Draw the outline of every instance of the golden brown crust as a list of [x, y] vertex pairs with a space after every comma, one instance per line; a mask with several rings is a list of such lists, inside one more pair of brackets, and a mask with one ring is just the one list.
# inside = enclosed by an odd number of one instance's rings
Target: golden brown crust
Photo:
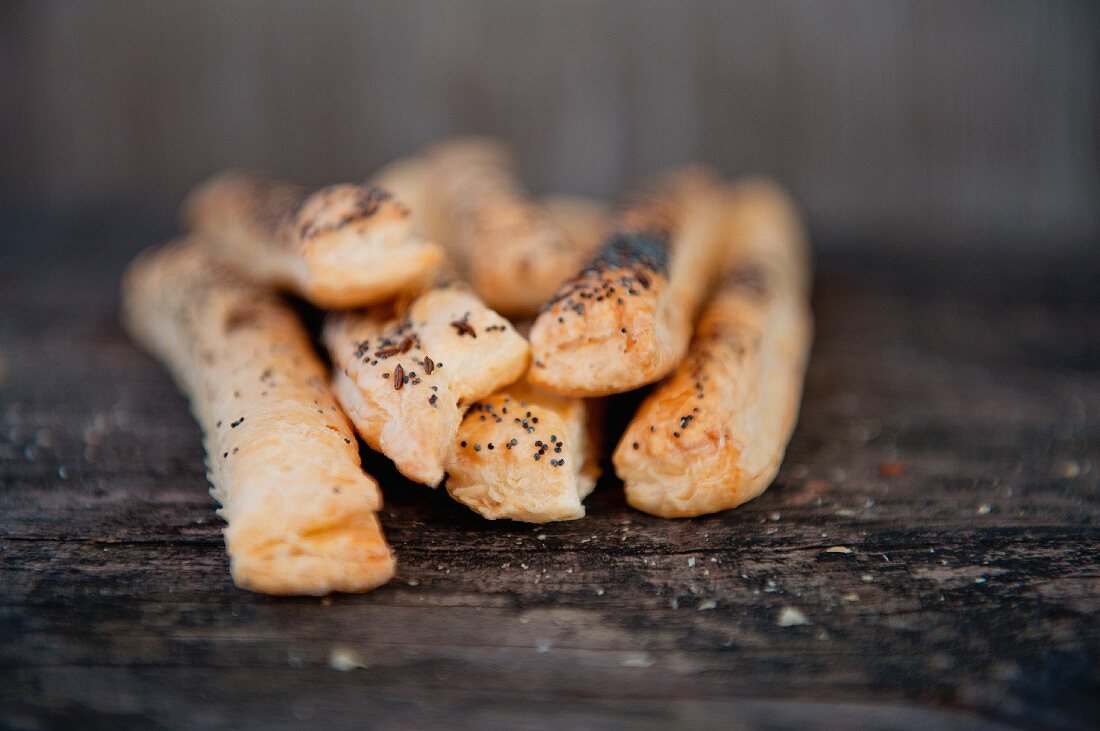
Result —
[[736, 187], [730, 197], [726, 237], [730, 244], [721, 285], [701, 317], [687, 358], [674, 374], [645, 400], [618, 444], [613, 459], [618, 476], [623, 480], [628, 502], [638, 509], [663, 517], [689, 517], [731, 508], [761, 494], [774, 479], [796, 421], [812, 332], [812, 320], [808, 303], [809, 271], [804, 233], [795, 206], [779, 188], [754, 181]]
[[533, 384], [559, 393], [577, 396], [595, 396], [628, 391], [663, 378], [684, 357], [691, 334], [692, 322], [713, 281], [722, 250], [720, 244], [720, 185], [709, 172], [694, 167], [663, 175], [654, 186], [632, 198], [615, 219], [613, 231], [579, 275], [561, 287], [540, 313], [530, 333], [534, 363], [530, 379]]
[[447, 491], [456, 499], [488, 519], [508, 519], [539, 523], [582, 518], [585, 513], [582, 501], [593, 489], [600, 472], [589, 410], [584, 399], [557, 396], [523, 382], [519, 382], [473, 404], [463, 419], [448, 466]]
[[243, 588], [271, 594], [324, 594], [334, 591], [365, 591], [388, 581], [394, 573], [394, 558], [385, 542], [375, 513], [382, 505], [377, 483], [361, 471], [356, 441], [327, 384], [326, 374], [296, 316], [270, 292], [245, 282], [215, 263], [199, 242], [187, 241], [145, 252], [128, 268], [123, 287], [123, 318], [132, 336], [168, 366], [189, 401], [202, 430], [212, 492], [222, 505], [220, 515], [229, 523], [224, 533], [234, 581]]
[[[578, 195], [554, 194], [541, 197], [538, 201], [549, 217], [557, 223], [581, 255], [581, 265], [589, 259], [599, 247], [609, 232], [610, 214], [608, 205], [601, 200]], [[558, 281], [546, 297], [540, 302], [539, 307], [549, 299], [558, 287], [578, 272], [582, 266], [576, 264], [567, 276]]]
[[440, 247], [412, 236], [408, 208], [383, 189], [351, 185], [335, 185], [310, 193], [301, 187], [250, 173], [236, 171], [220, 174], [199, 186], [184, 204], [184, 221], [203, 237], [217, 257], [258, 282], [291, 289], [320, 307], [341, 308], [367, 305], [420, 289], [432, 279], [443, 255]]
[[335, 387], [337, 396], [361, 436], [373, 448], [388, 456], [403, 474], [413, 480], [436, 487], [443, 479], [445, 462], [468, 404], [520, 378], [528, 366], [529, 350], [526, 340], [504, 319], [489, 309], [462, 284], [454, 282], [440, 285], [413, 300], [407, 311], [397, 316], [385, 308], [332, 314], [326, 322], [322, 336], [336, 368]]
[[554, 213], [530, 197], [519, 181], [514, 156], [503, 144], [486, 138], [458, 138], [432, 146], [416, 157], [395, 163], [375, 177], [376, 182], [410, 198], [425, 235], [446, 244], [463, 275], [488, 306], [510, 317], [532, 316], [560, 284], [579, 270], [591, 252], [588, 236], [570, 236]]

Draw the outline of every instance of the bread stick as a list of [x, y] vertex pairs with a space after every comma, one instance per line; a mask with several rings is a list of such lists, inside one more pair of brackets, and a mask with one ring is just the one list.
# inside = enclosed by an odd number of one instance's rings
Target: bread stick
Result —
[[270, 292], [244, 281], [215, 263], [201, 243], [187, 240], [143, 253], [128, 269], [123, 286], [123, 318], [131, 335], [166, 365], [185, 394], [203, 432], [208, 474], [227, 526], [224, 531], [232, 576], [239, 587], [263, 593], [321, 595], [336, 591], [366, 591], [390, 580], [396, 568], [376, 515], [383, 502], [376, 482], [361, 471], [357, 443], [327, 384], [326, 374], [296, 316]]
[[412, 235], [409, 209], [382, 189], [352, 185], [334, 185], [311, 193], [296, 185], [271, 180], [253, 173], [231, 172], [214, 177], [196, 189], [184, 205], [184, 221], [203, 237], [217, 257], [258, 282], [291, 290], [321, 308], [345, 308], [371, 304], [422, 288], [431, 281], [442, 258], [442, 248]]
[[[411, 231], [414, 236], [436, 241], [446, 249], [449, 243], [446, 237], [432, 238], [441, 229], [441, 223], [438, 219], [438, 210], [429, 197], [430, 180], [433, 173], [429, 160], [425, 156], [418, 154], [397, 159], [385, 166], [367, 181], [366, 186], [376, 186], [390, 192], [409, 207]], [[453, 267], [455, 263], [453, 259], [448, 263]]]
[[[582, 399], [554, 395], [520, 381], [472, 404], [462, 421], [446, 466], [446, 487], [451, 496], [488, 519], [504, 518], [538, 523], [584, 517], [583, 498], [592, 491], [599, 472], [590, 408]], [[600, 244], [607, 214], [605, 206], [594, 200], [576, 196], [555, 195], [541, 200], [541, 209], [571, 241], [574, 250], [589, 253]], [[431, 163], [422, 157], [410, 157], [392, 164], [374, 180], [410, 203], [415, 227], [422, 233], [434, 225], [437, 232], [446, 227], [426, 219], [441, 208], [428, 205], [426, 199], [432, 172]], [[532, 253], [534, 267], [541, 267], [554, 252], [546, 251]], [[440, 234], [440, 240], [449, 248], [459, 245], [451, 236]], [[518, 327], [524, 333], [529, 322]]]
[[579, 271], [592, 250], [584, 247], [585, 239], [569, 237], [547, 209], [531, 198], [518, 179], [515, 157], [505, 145], [487, 138], [457, 138], [434, 145], [413, 158], [395, 163], [374, 178], [374, 182], [409, 198], [427, 236], [444, 244], [455, 258], [460, 272], [489, 307], [510, 317], [532, 316], [562, 283]]
[[361, 436], [371, 447], [389, 457], [407, 478], [436, 487], [444, 478], [444, 464], [458, 430], [463, 413], [469, 404], [520, 378], [528, 367], [529, 346], [508, 321], [489, 309], [466, 286], [454, 281], [438, 285], [415, 299], [404, 313], [396, 314], [383, 308], [335, 313], [327, 317], [322, 336], [336, 369], [334, 385], [337, 397]]
[[521, 381], [473, 404], [463, 419], [454, 449], [448, 462], [446, 487], [452, 497], [488, 519], [508, 519], [539, 523], [581, 518], [586, 513], [582, 501], [593, 489], [600, 472], [596, 444], [592, 434], [594, 420], [584, 399], [555, 395]]
[[672, 377], [649, 394], [620, 440], [613, 457], [616, 472], [624, 483], [628, 503], [640, 510], [663, 517], [690, 517], [735, 507], [761, 494], [775, 478], [796, 422], [812, 335], [812, 316], [808, 305], [809, 271], [807, 247], [799, 215], [786, 194], [768, 183], [752, 182], [739, 185], [731, 196], [726, 229], [731, 251], [721, 285], [701, 317], [689, 355]]
[[692, 167], [668, 174], [621, 210], [600, 250], [574, 279], [560, 288], [538, 315], [531, 332], [533, 367], [529, 379], [533, 384], [561, 394], [580, 396], [599, 396], [631, 390], [665, 377], [683, 358], [691, 336], [693, 320], [712, 283], [721, 256], [719, 183], [709, 172]]
[[[598, 449], [599, 409], [584, 399], [556, 395], [521, 380], [472, 405], [463, 419], [447, 469], [446, 487], [451, 496], [487, 519], [507, 519], [538, 523], [576, 519], [585, 516], [583, 500], [593, 489], [600, 473]], [[578, 196], [554, 195], [539, 199], [540, 206], [581, 252], [593, 252], [599, 245], [606, 230], [607, 208], [601, 202]], [[530, 320], [515, 324], [521, 335], [529, 332]], [[533, 258], [536, 266], [552, 252], [541, 252]]]
[[[608, 206], [601, 200], [578, 195], [552, 194], [537, 199], [547, 216], [561, 228], [579, 254], [580, 261], [558, 284], [562, 284], [569, 278], [576, 275], [585, 261], [597, 250], [608, 232], [609, 214]], [[539, 306], [546, 303], [544, 299]]]

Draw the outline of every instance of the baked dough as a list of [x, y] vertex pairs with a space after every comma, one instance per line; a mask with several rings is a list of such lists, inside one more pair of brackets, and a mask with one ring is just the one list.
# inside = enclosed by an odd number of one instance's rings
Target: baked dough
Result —
[[385, 307], [329, 314], [323, 330], [323, 340], [331, 356], [336, 372], [334, 386], [337, 397], [363, 439], [374, 449], [386, 455], [407, 478], [435, 487], [443, 480], [445, 461], [454, 441], [465, 409], [472, 403], [521, 378], [529, 363], [529, 346], [508, 321], [485, 306], [466, 286], [454, 280], [439, 285], [413, 300], [406, 311], [397, 314]]
[[532, 316], [558, 287], [579, 271], [595, 246], [587, 236], [570, 236], [552, 213], [533, 199], [520, 183], [514, 154], [502, 143], [486, 138], [457, 138], [433, 145], [414, 157], [396, 162], [379, 173], [373, 180], [410, 203], [426, 237], [444, 243], [454, 257], [460, 273], [489, 307], [510, 317]]
[[569, 396], [597, 396], [628, 391], [663, 378], [680, 362], [688, 347], [694, 319], [715, 277], [721, 257], [721, 186], [714, 176], [702, 168], [686, 168], [664, 175], [654, 186], [632, 199], [617, 215], [613, 229], [594, 258], [544, 306], [531, 331], [533, 366], [529, 379], [535, 385]]
[[453, 498], [488, 519], [508, 519], [539, 523], [581, 518], [586, 513], [582, 501], [593, 489], [600, 473], [596, 442], [593, 436], [596, 421], [584, 399], [555, 395], [521, 381], [473, 404], [464, 417], [447, 468], [447, 489]]
[[[582, 254], [581, 265], [599, 248], [608, 232], [610, 210], [607, 204], [600, 200], [583, 196], [563, 194], [550, 194], [538, 199], [547, 216], [559, 226], [572, 243], [573, 247]], [[559, 281], [558, 286], [577, 273], [582, 266], [574, 265], [573, 269]], [[556, 286], [540, 303], [540, 307], [556, 290]]]
[[431, 281], [442, 258], [442, 248], [411, 235], [410, 210], [383, 189], [353, 185], [334, 185], [311, 193], [296, 185], [272, 180], [254, 173], [234, 171], [218, 175], [198, 187], [184, 204], [184, 222], [203, 236], [217, 256], [257, 282], [290, 289], [321, 308], [345, 308], [371, 304], [420, 289]]
[[612, 458], [617, 474], [624, 482], [627, 501], [636, 508], [661, 517], [690, 517], [735, 507], [762, 493], [775, 478], [796, 422], [812, 335], [812, 317], [808, 303], [809, 269], [806, 240], [796, 207], [779, 188], [761, 181], [739, 184], [731, 194], [728, 215], [729, 256], [721, 285], [701, 317], [689, 355], [673, 376], [649, 395], [623, 435]]
[[356, 440], [327, 385], [327, 375], [297, 317], [271, 292], [243, 281], [210, 259], [205, 245], [193, 240], [171, 244], [141, 254], [129, 268], [123, 282], [123, 317], [130, 334], [169, 368], [184, 393], [203, 432], [208, 474], [227, 526], [224, 532], [233, 578], [239, 587], [263, 593], [321, 595], [335, 591], [356, 592], [378, 587], [393, 576], [395, 565], [376, 516], [383, 502], [376, 482], [361, 470]]

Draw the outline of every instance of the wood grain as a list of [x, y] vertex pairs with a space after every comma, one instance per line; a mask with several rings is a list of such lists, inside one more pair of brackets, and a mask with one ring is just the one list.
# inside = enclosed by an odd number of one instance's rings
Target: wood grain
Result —
[[[162, 369], [128, 343], [116, 323], [117, 274], [133, 250], [168, 233], [169, 216], [131, 210], [124, 215], [0, 219], [0, 726], [19, 728], [283, 728], [327, 722], [335, 727], [460, 725], [492, 728], [829, 727], [953, 728], [1096, 727], [1100, 593], [1097, 475], [1100, 467], [1100, 303], [1095, 260], [916, 257], [870, 253], [822, 256], [815, 300], [818, 331], [802, 419], [776, 486], [738, 510], [691, 521], [662, 521], [628, 509], [612, 479], [598, 486], [583, 521], [538, 527], [484, 521], [439, 493], [403, 481], [377, 455], [363, 454], [388, 499], [382, 519], [399, 559], [395, 582], [369, 595], [279, 600], [238, 591], [230, 583], [218, 520], [204, 479], [198, 431]], [[342, 673], [329, 667], [332, 652], [344, 648], [367, 667]]]

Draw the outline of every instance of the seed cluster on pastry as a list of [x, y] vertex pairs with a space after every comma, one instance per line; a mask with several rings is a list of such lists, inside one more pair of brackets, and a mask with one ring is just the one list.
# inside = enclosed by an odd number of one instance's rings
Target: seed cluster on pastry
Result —
[[[340, 184], [312, 191], [256, 173], [233, 170], [199, 185], [184, 204], [182, 239], [142, 254], [126, 272], [123, 317], [134, 338], [172, 371], [204, 428], [212, 493], [221, 502], [233, 575], [239, 586], [273, 594], [368, 590], [390, 579], [395, 565], [378, 527], [379, 495], [362, 487], [350, 493], [326, 475], [362, 474], [349, 428], [412, 481], [437, 488], [486, 518], [541, 522], [578, 519], [608, 457], [632, 507], [660, 517], [690, 517], [735, 507], [765, 490], [777, 472], [797, 417], [812, 332], [808, 246], [799, 212], [785, 192], [766, 180], [727, 181], [700, 165], [666, 171], [630, 188], [616, 208], [575, 196], [536, 197], [524, 189], [512, 151], [495, 139], [465, 138], [438, 142], [385, 168], [363, 184]], [[234, 408], [279, 424], [219, 453], [222, 394], [258, 361], [207, 357], [207, 353], [262, 352], [286, 385], [276, 402], [250, 390]], [[316, 382], [321, 355], [309, 351], [310, 334], [279, 293], [291, 293], [325, 312], [319, 338], [331, 367], [328, 385]], [[607, 434], [602, 419], [609, 396], [641, 388], [650, 389], [623, 435]], [[247, 300], [248, 317], [196, 317]], [[251, 451], [275, 456], [286, 467], [232, 458]], [[158, 298], [158, 288], [171, 285], [174, 298]], [[303, 475], [321, 457], [331, 462]]]

